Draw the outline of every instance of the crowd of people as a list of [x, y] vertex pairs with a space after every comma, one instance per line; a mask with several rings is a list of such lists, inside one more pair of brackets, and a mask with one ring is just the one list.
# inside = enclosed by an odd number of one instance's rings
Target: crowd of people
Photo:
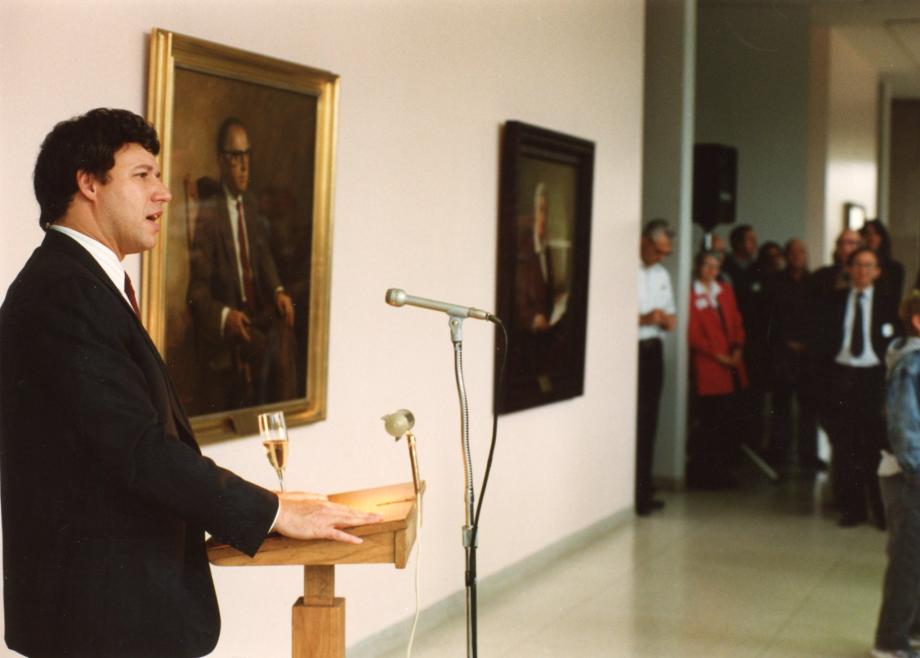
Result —
[[[711, 489], [733, 487], [741, 446], [782, 474], [795, 470], [809, 475], [829, 468], [818, 455], [818, 427], [824, 428], [831, 445], [831, 489], [840, 527], [850, 528], [870, 521], [888, 532], [888, 562], [883, 581], [882, 599], [871, 658], [920, 658], [920, 277], [903, 300], [904, 267], [892, 258], [890, 237], [880, 220], [870, 220], [858, 231], [846, 229], [837, 238], [831, 264], [813, 271], [808, 268], [806, 245], [792, 238], [783, 247], [771, 241], [759, 246], [752, 226], [740, 225], [729, 233], [729, 253], [719, 234], [708, 234], [694, 260], [687, 333], [693, 386], [686, 478], [688, 486]], [[676, 327], [676, 312], [670, 278], [661, 261], [671, 253], [672, 233], [664, 219], [647, 222], [641, 237], [639, 289], [639, 359], [636, 482], [636, 513], [644, 517], [665, 505], [654, 497], [651, 474], [658, 407], [664, 375], [662, 337]]]
[[[773, 241], [759, 245], [756, 233], [750, 225], [738, 225], [728, 234], [728, 245], [717, 233], [708, 234], [694, 260], [688, 322], [692, 389], [686, 479], [689, 487], [710, 489], [735, 486], [742, 446], [782, 476], [796, 472], [811, 474], [830, 468], [834, 501], [842, 528], [871, 522], [883, 529], [887, 523], [876, 472], [887, 441], [885, 415], [885, 358], [889, 344], [905, 331], [897, 313], [904, 286], [904, 267], [892, 258], [889, 234], [880, 220], [869, 220], [859, 231], [846, 229], [837, 238], [831, 264], [811, 271], [804, 242], [793, 237], [782, 246]], [[636, 513], [643, 516], [663, 506], [653, 495], [651, 468], [660, 393], [663, 380], [662, 337], [675, 326], [675, 308], [670, 280], [661, 262], [671, 251], [672, 233], [664, 220], [651, 220], [643, 229], [640, 256], [639, 300], [640, 328], [636, 482]], [[818, 426], [826, 432], [833, 450], [829, 466], [818, 454]]]
[[[904, 279], [904, 267], [891, 258], [889, 237], [883, 223], [872, 219], [859, 231], [846, 229], [837, 237], [832, 264], [810, 272], [804, 243], [796, 238], [788, 241], [783, 249], [770, 241], [757, 249], [756, 235], [750, 226], [739, 226], [730, 233], [731, 253], [724, 258], [723, 281], [733, 289], [744, 334], [733, 338], [750, 375], [748, 387], [740, 376], [728, 394], [735, 396], [726, 413], [713, 419], [705, 413], [708, 405], [698, 404], [701, 411], [690, 446], [688, 480], [692, 485], [717, 486], [729, 485], [742, 436], [781, 474], [795, 468], [809, 473], [827, 468], [816, 452], [818, 425], [826, 431], [832, 447], [833, 491], [841, 527], [851, 527], [870, 520], [884, 529], [885, 519], [876, 473], [882, 449], [887, 445], [884, 408], [885, 382], [885, 356], [889, 343], [903, 331], [897, 315]], [[725, 451], [715, 479], [709, 476], [711, 465], [697, 478], [694, 461], [711, 458], [706, 449], [698, 453], [696, 445], [711, 445], [713, 435], [721, 433]], [[705, 354], [695, 342], [694, 317], [706, 310], [691, 304], [690, 339], [697, 383]], [[723, 314], [731, 316], [734, 310], [726, 303]], [[701, 399], [707, 392], [698, 385], [697, 393]]]
[[[871, 658], [919, 658], [920, 641], [920, 313], [920, 275], [912, 291], [902, 299], [905, 268], [891, 257], [891, 240], [882, 222], [871, 219], [859, 231], [845, 230], [838, 236], [832, 264], [812, 272], [808, 270], [805, 245], [798, 239], [789, 240], [782, 251], [777, 243], [764, 243], [755, 256], [756, 236], [750, 226], [738, 226], [730, 235], [731, 254], [722, 259], [717, 251], [703, 250], [696, 256], [688, 332], [696, 395], [696, 423], [688, 448], [688, 484], [711, 487], [732, 485], [731, 472], [742, 436], [758, 443], [772, 466], [782, 473], [793, 467], [809, 473], [828, 467], [817, 455], [817, 428], [823, 426], [831, 444], [831, 484], [840, 527], [849, 528], [871, 520], [879, 529], [888, 529], [888, 563], [883, 580], [882, 601]], [[767, 429], [759, 423], [768, 418]]]

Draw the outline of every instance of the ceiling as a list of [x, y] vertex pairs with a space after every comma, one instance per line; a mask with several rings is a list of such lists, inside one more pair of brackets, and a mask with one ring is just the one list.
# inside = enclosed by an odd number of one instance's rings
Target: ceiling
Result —
[[891, 83], [892, 95], [898, 97], [920, 97], [920, 0], [826, 0], [812, 2], [812, 14], [814, 23], [831, 25], [837, 30], [879, 70], [883, 78]]
[[785, 5], [811, 6], [812, 23], [831, 26], [838, 31], [879, 70], [884, 79], [890, 83], [893, 97], [920, 97], [920, 0], [700, 0], [704, 4], [767, 6], [778, 7]]

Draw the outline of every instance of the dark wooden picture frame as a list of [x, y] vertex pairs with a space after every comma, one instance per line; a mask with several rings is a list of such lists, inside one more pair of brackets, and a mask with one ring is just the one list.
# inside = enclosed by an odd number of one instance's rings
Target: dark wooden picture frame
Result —
[[142, 257], [142, 309], [144, 323], [163, 356], [199, 442], [256, 434], [258, 413], [277, 410], [285, 412], [288, 427], [325, 419], [326, 403], [334, 152], [339, 78], [336, 74], [157, 29], [151, 33], [148, 117], [161, 137], [160, 166], [174, 197], [161, 218], [163, 230], [157, 246]]
[[506, 122], [502, 139], [498, 250], [497, 310], [509, 330], [510, 345], [503, 387], [499, 388], [500, 357], [495, 358], [495, 404], [497, 413], [508, 413], [579, 396], [583, 393], [586, 337], [594, 158], [594, 142], [515, 121]]

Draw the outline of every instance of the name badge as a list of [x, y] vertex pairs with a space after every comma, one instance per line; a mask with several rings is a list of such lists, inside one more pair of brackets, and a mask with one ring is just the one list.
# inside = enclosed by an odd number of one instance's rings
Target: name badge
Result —
[[696, 301], [696, 307], [699, 309], [705, 309], [709, 307], [709, 303], [708, 302], [705, 298], [697, 298]]
[[881, 327], [881, 332], [883, 337], [888, 338], [892, 337], [894, 334], [894, 329], [890, 323], [884, 323]]

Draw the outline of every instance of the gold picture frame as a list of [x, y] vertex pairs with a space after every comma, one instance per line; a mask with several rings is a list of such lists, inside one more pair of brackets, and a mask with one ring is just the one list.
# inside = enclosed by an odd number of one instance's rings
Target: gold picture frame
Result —
[[[163, 357], [199, 441], [208, 442], [257, 433], [257, 414], [270, 410], [284, 410], [289, 427], [324, 420], [326, 413], [333, 181], [339, 77], [335, 74], [159, 29], [151, 32], [147, 116], [162, 138], [158, 164], [174, 197], [162, 216], [159, 244], [142, 258], [142, 319]], [[246, 255], [236, 246], [236, 263], [231, 274], [228, 244], [239, 244], [241, 224], [245, 231]], [[237, 310], [247, 316], [245, 322], [230, 314]], [[243, 183], [233, 175], [244, 169]]]

